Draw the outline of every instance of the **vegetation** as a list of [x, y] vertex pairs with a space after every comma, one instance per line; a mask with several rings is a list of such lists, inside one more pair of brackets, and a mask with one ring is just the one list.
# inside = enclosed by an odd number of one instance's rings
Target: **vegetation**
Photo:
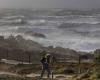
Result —
[[[2, 35], [0, 38], [0, 56], [1, 60], [2, 58], [20, 61], [23, 62], [20, 64], [14, 65], [3, 63], [1, 61], [0, 66], [0, 71], [6, 71], [14, 73], [22, 76], [25, 75], [33, 73], [36, 74], [40, 74], [41, 70], [40, 57], [46, 53], [42, 52], [44, 53], [41, 53], [41, 49], [45, 51], [47, 51], [51, 54], [57, 57], [57, 63], [54, 64], [51, 68], [53, 71], [54, 75], [61, 74], [70, 75], [73, 77], [69, 79], [72, 80], [91, 80], [100, 79], [100, 50], [98, 49], [94, 51], [94, 55], [89, 53], [82, 52], [78, 52], [74, 50], [66, 48], [58, 47], [53, 48], [52, 46], [46, 47], [44, 47], [37, 43], [33, 41], [29, 40], [25, 40], [22, 36], [18, 35], [19, 36], [9, 36], [8, 38], [4, 38]], [[35, 80], [36, 78], [19, 77], [13, 76], [12, 76], [5, 75], [0, 77], [3, 80]], [[32, 64], [23, 64], [24, 61], [25, 62], [34, 63]], [[57, 76], [60, 77], [62, 76]]]

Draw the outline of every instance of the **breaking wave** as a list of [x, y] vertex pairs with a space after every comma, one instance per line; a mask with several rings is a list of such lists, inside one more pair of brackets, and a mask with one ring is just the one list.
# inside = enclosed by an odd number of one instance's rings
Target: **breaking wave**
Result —
[[[69, 48], [70, 48], [78, 50], [82, 50], [86, 51], [93, 50], [96, 48], [100, 48], [100, 41], [99, 43], [100, 37], [100, 19], [95, 16], [87, 16], [77, 15], [73, 15], [67, 16], [69, 15], [63, 16], [36, 16], [31, 18], [27, 16], [19, 15], [12, 15], [10, 16], [6, 15], [8, 16], [3, 16], [0, 20], [0, 35], [2, 35], [7, 37], [11, 35], [17, 36], [15, 35], [21, 35], [26, 39], [30, 39], [35, 41], [45, 46], [51, 46], [49, 45], [58, 46]], [[46, 35], [48, 37], [46, 38], [37, 38], [33, 36], [27, 35], [24, 33], [28, 31], [38, 32]]]

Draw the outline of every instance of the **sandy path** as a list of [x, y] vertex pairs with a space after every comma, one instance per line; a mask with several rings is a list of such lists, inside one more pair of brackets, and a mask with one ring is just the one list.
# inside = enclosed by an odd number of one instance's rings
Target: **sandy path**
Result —
[[[68, 80], [73, 76], [61, 74], [56, 74], [58, 75], [54, 75], [54, 80], [56, 78], [58, 80]], [[22, 77], [22, 75], [14, 74], [16, 73], [6, 72], [0, 71], [0, 75], [4, 75], [2, 74], [7, 75], [19, 77]], [[36, 74], [33, 73], [26, 75], [23, 76], [30, 77], [36, 77], [40, 76], [40, 74]], [[45, 78], [47, 78], [45, 74], [44, 77]]]
[[[58, 80], [68, 80], [73, 76], [69, 75], [59, 74], [55, 74], [54, 76], [54, 80], [56, 78]], [[40, 76], [40, 74], [36, 74], [32, 73], [32, 74], [25, 75], [28, 77], [33, 77]], [[44, 74], [44, 78], [47, 78], [46, 74], [45, 76]]]
[[6, 75], [17, 76], [21, 76], [19, 75], [14, 73], [2, 71], [0, 71], [0, 75], [4, 75], [2, 74]]

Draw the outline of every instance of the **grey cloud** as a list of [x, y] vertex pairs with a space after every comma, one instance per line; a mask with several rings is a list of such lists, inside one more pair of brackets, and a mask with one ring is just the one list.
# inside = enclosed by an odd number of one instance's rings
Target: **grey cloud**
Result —
[[8, 8], [100, 8], [100, 0], [0, 0], [0, 7], [2, 7], [5, 8], [3, 7]]

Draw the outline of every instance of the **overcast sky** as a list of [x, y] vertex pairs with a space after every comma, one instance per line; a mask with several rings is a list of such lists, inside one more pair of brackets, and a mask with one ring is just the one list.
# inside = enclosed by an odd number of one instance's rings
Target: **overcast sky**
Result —
[[0, 0], [0, 8], [100, 8], [100, 0]]

